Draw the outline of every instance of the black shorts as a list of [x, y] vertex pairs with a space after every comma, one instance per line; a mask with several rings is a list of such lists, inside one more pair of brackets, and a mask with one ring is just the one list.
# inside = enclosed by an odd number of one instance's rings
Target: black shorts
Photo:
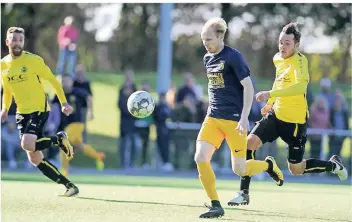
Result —
[[49, 112], [32, 112], [34, 113], [26, 114], [21, 114], [17, 113], [16, 116], [16, 120], [17, 128], [18, 128], [20, 132], [20, 137], [24, 134], [32, 134], [37, 135], [38, 139], [39, 138], [43, 137], [44, 129], [45, 124], [49, 116]]
[[305, 145], [307, 138], [307, 124], [290, 123], [282, 121], [278, 119], [273, 111], [270, 112], [258, 122], [257, 122], [255, 126], [252, 130], [250, 134], [253, 134], [259, 137], [263, 144], [267, 142], [272, 142], [279, 137], [288, 144], [288, 155], [287, 157], [289, 162], [294, 164], [302, 162], [305, 150]]

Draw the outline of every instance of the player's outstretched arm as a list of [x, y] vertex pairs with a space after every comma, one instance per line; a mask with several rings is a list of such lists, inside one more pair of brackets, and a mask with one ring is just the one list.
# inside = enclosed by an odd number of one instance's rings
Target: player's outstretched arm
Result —
[[254, 88], [251, 80], [249, 76], [245, 78], [241, 81], [241, 85], [242, 84], [244, 89], [243, 100], [243, 107], [242, 114], [243, 116], [248, 118], [248, 117], [250, 113], [251, 108], [253, 100], [254, 92]]
[[44, 79], [50, 82], [50, 83], [53, 87], [55, 89], [56, 95], [57, 95], [62, 106], [63, 106], [63, 104], [67, 103], [67, 101], [62, 87], [58, 80], [56, 79], [54, 75], [51, 71], [49, 67], [45, 64], [42, 58], [39, 58], [37, 61], [38, 65], [37, 66], [39, 70], [38, 71], [38, 75]]
[[243, 107], [240, 120], [238, 125], [236, 129], [239, 129], [241, 135], [247, 135], [247, 133], [249, 129], [249, 124], [248, 117], [250, 113], [251, 108], [254, 94], [254, 88], [251, 80], [249, 76], [248, 76], [241, 80], [241, 84], [242, 84], [244, 89], [243, 98]]

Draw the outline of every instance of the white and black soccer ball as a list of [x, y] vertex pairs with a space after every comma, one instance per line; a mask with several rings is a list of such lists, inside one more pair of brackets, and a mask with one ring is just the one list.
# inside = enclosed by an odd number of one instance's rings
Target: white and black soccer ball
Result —
[[143, 118], [147, 117], [153, 113], [155, 107], [155, 103], [153, 98], [151, 94], [145, 91], [136, 91], [129, 96], [127, 103], [127, 107], [130, 113], [135, 117], [139, 118]]

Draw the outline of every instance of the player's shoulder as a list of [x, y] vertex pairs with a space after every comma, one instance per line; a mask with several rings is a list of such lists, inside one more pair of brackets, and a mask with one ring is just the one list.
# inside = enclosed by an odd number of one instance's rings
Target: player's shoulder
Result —
[[301, 52], [297, 52], [296, 54], [295, 52], [294, 58], [298, 60], [302, 59], [300, 60], [304, 59], [302, 60], [308, 60], [306, 56], [302, 53]]
[[9, 54], [5, 56], [1, 59], [1, 64], [7, 63], [11, 61], [12, 59], [11, 55]]
[[236, 56], [234, 57], [241, 56], [242, 56], [242, 53], [237, 49], [227, 45], [224, 46], [225, 53], [231, 56]]
[[293, 57], [294, 61], [298, 62], [305, 61], [303, 62], [308, 62], [308, 61], [305, 55], [302, 53], [298, 51], [299, 52], [295, 53]]
[[44, 59], [40, 56], [36, 54], [26, 51], [23, 52], [26, 59], [28, 59], [32, 61], [38, 61], [42, 62], [43, 60]]

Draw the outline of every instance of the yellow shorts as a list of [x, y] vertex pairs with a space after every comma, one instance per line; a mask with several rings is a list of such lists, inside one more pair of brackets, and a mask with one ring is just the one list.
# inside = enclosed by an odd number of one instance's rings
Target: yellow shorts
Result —
[[84, 124], [82, 123], [72, 123], [68, 125], [67, 125], [65, 129], [66, 134], [67, 133], [69, 141], [72, 144], [78, 144], [83, 142], [83, 138]]
[[233, 156], [240, 157], [246, 157], [247, 143], [247, 135], [239, 136], [239, 130], [235, 130], [239, 122], [234, 121], [214, 118], [210, 117], [206, 117], [199, 132], [198, 136], [197, 141], [204, 141], [214, 145], [217, 150], [225, 138]]

